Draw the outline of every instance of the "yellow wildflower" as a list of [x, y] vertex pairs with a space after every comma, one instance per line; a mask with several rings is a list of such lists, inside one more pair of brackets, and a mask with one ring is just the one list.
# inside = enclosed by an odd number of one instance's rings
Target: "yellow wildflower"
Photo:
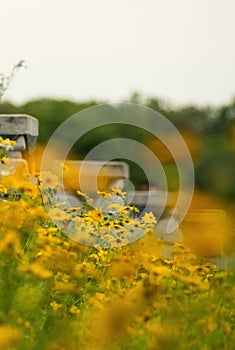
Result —
[[98, 194], [104, 198], [108, 198], [111, 197], [111, 194], [104, 191], [97, 191], [97, 195]]
[[127, 207], [126, 205], [126, 209], [128, 209], [133, 213], [138, 214], [139, 213], [139, 209], [137, 207], [128, 205]]
[[68, 293], [70, 292], [74, 292], [76, 288], [78, 291], [78, 287], [77, 289], [76, 286], [72, 283], [67, 283], [67, 282], [65, 283], [61, 281], [57, 281], [52, 289], [54, 291], [59, 291]]
[[8, 144], [12, 146], [15, 146], [16, 145], [16, 141], [10, 140], [9, 138], [3, 139], [1, 136], [0, 138], [0, 143], [3, 144]]
[[111, 189], [113, 194], [119, 196], [123, 198], [125, 198], [126, 194], [126, 192], [124, 192], [117, 188], [113, 188]]
[[40, 196], [38, 195], [40, 194], [38, 186], [31, 182], [27, 180], [26, 181], [22, 181], [21, 186], [20, 188], [25, 192], [23, 193], [29, 196], [34, 199]]
[[107, 298], [105, 294], [104, 293], [96, 292], [95, 295], [98, 300], [103, 302], [107, 300]]
[[64, 211], [58, 208], [52, 208], [50, 209], [49, 210], [49, 214], [52, 219], [52, 220], [57, 221], [61, 221], [68, 220], [70, 216]]
[[75, 315], [81, 312], [80, 311], [75, 305], [72, 305], [69, 309], [69, 311], [70, 313]]
[[0, 327], [0, 348], [3, 349], [14, 349], [10, 346], [12, 346], [12, 344], [16, 342], [20, 337], [21, 336], [19, 330], [10, 326], [4, 325], [6, 326], [2, 325]]
[[7, 188], [0, 184], [0, 192], [4, 193], [5, 195], [7, 192]]
[[141, 217], [141, 222], [144, 224], [148, 225], [153, 226], [157, 223], [157, 221], [153, 213], [151, 212], [146, 212], [142, 218]]
[[58, 228], [56, 227], [49, 227], [47, 230], [47, 232], [52, 233], [57, 233], [58, 232]]
[[72, 208], [68, 208], [67, 211], [71, 212], [75, 212], [80, 210], [82, 208], [80, 207], [70, 207]]
[[105, 250], [101, 249], [99, 249], [98, 256], [101, 258], [103, 258], [107, 256], [108, 254], [109, 253]]
[[0, 252], [4, 252], [3, 253], [9, 254], [13, 251], [15, 253], [21, 253], [21, 249], [20, 242], [19, 238], [16, 232], [11, 230], [8, 230], [6, 234], [0, 241]]
[[35, 275], [42, 279], [48, 279], [52, 277], [52, 272], [48, 270], [46, 270], [43, 266], [38, 263], [33, 263], [25, 270], [31, 272]]
[[8, 158], [4, 156], [4, 157], [1, 158], [2, 165], [3, 164], [8, 164], [9, 162], [9, 158]]
[[58, 311], [62, 306], [62, 305], [54, 301], [50, 303], [50, 305], [53, 309], [54, 311]]
[[96, 254], [92, 254], [88, 257], [91, 259], [95, 259], [93, 260], [97, 261], [99, 260], [99, 256]]
[[79, 190], [77, 190], [78, 197], [79, 196], [80, 196], [87, 199], [89, 198], [87, 194], [82, 192]]
[[[101, 210], [97, 209], [93, 209], [93, 210], [88, 211], [86, 214], [84, 219], [92, 219], [91, 221], [97, 221], [101, 223], [103, 220], [103, 214]], [[91, 220], [87, 220], [89, 221]]]
[[42, 171], [40, 175], [40, 184], [43, 190], [44, 189], [49, 189], [49, 188], [53, 189], [57, 187], [58, 185], [58, 180], [57, 176], [48, 171]]
[[123, 207], [119, 204], [117, 203], [112, 203], [108, 205], [108, 208], [112, 210], [113, 209], [119, 212], [120, 211], [121, 211]]

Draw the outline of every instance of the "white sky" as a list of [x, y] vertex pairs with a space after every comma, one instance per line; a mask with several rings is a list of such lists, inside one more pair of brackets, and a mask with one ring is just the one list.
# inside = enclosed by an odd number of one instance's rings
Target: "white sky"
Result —
[[151, 95], [167, 99], [176, 104], [194, 103], [203, 104], [210, 103], [215, 104], [228, 103], [235, 94], [235, 0], [229, 0], [36, 0], [0, 0], [0, 31], [1, 35], [0, 72], [9, 73], [13, 64], [22, 59], [26, 60], [28, 69], [19, 72], [5, 98], [18, 102], [23, 102], [30, 99], [45, 96], [53, 97], [72, 98], [76, 100], [94, 98], [114, 101], [126, 99], [135, 89], [147, 96]]

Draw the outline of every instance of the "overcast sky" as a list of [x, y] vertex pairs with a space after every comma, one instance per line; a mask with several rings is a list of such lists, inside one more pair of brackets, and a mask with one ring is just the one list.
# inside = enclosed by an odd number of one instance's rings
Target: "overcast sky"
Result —
[[30, 99], [44, 96], [64, 98], [72, 98], [76, 100], [93, 98], [117, 101], [126, 99], [134, 90], [138, 90], [145, 96], [151, 95], [166, 99], [175, 104], [195, 103], [200, 104], [217, 104], [229, 102], [235, 95], [235, 0], [229, 0], [37, 0], [1, 0], [0, 13], [1, 52], [0, 57], [0, 72], [9, 73], [12, 65], [21, 59], [26, 59], [28, 68], [19, 72], [5, 98], [18, 102], [23, 102]]

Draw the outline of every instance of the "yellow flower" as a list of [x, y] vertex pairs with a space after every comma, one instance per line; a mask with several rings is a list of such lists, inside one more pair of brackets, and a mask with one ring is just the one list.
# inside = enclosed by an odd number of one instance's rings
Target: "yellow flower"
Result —
[[101, 259], [106, 257], [108, 253], [107, 251], [99, 248], [99, 250], [98, 255]]
[[1, 325], [0, 328], [0, 348], [3, 349], [13, 349], [12, 344], [16, 342], [20, 337], [20, 333], [17, 329], [7, 325]]
[[4, 144], [8, 144], [12, 146], [16, 145], [16, 141], [10, 140], [9, 138], [3, 139], [1, 136], [0, 139], [0, 143]]
[[133, 206], [126, 206], [127, 210], [128, 209], [133, 213], [134, 213], [138, 214], [139, 213], [139, 209], [137, 207]]
[[16, 141], [13, 141], [8, 138], [6, 139], [2, 139], [4, 138], [0, 137], [0, 148], [4, 149], [6, 151], [12, 150], [14, 148], [12, 147], [16, 145]]
[[52, 208], [50, 209], [49, 210], [49, 214], [53, 221], [61, 221], [68, 220], [70, 216], [64, 211], [58, 208]]
[[48, 197], [48, 193], [43, 193], [42, 196], [43, 202], [44, 204], [48, 203], [49, 198]]
[[54, 311], [58, 311], [58, 308], [59, 310], [62, 306], [62, 305], [54, 301], [50, 303], [50, 305], [53, 309]]
[[9, 158], [8, 158], [4, 156], [4, 157], [1, 158], [2, 165], [3, 164], [8, 164], [9, 162]]
[[5, 254], [9, 254], [13, 251], [12, 250], [16, 253], [20, 253], [21, 251], [20, 241], [18, 236], [17, 233], [17, 232], [9, 230], [8, 230], [5, 236], [1, 239], [0, 240], [0, 252], [7, 253]]
[[91, 210], [86, 213], [86, 217], [88, 218], [92, 218], [94, 220], [98, 220], [96, 221], [102, 222], [103, 218], [103, 216], [102, 211], [98, 209], [93, 209], [95, 210]]
[[58, 232], [58, 228], [56, 227], [51, 227], [47, 229], [47, 232], [52, 233], [57, 233]]
[[6, 188], [2, 185], [0, 183], [0, 192], [4, 193], [5, 195], [7, 192], [7, 188]]
[[27, 271], [28, 271], [32, 273], [42, 279], [48, 279], [52, 277], [52, 272], [48, 270], [45, 269], [41, 264], [37, 263], [33, 263], [29, 266], [21, 269]]
[[117, 188], [113, 188], [111, 189], [113, 194], [119, 196], [123, 198], [125, 198], [126, 194], [126, 192], [124, 192]]
[[98, 194], [104, 198], [108, 198], [111, 197], [111, 194], [108, 193], [103, 191], [97, 191], [97, 195]]
[[76, 314], [77, 314], [81, 311], [74, 305], [72, 305], [69, 309], [69, 311], [70, 313], [75, 315]]
[[13, 202], [8, 201], [10, 202], [0, 202], [1, 203], [0, 208], [0, 213], [1, 223], [0, 227], [12, 228], [16, 228], [18, 229], [23, 226], [24, 223], [27, 218], [27, 211], [23, 207], [20, 202]]
[[111, 244], [112, 244], [113, 247], [119, 247], [127, 245], [129, 243], [128, 239], [119, 237], [118, 237], [114, 239]]
[[117, 203], [112, 203], [108, 205], [109, 210], [110, 209], [114, 209], [118, 211], [122, 210], [123, 207], [119, 204]]
[[24, 194], [29, 196], [34, 199], [40, 196], [38, 195], [40, 194], [38, 186], [29, 181], [24, 181], [23, 183], [22, 181], [21, 188], [24, 192]]
[[88, 257], [91, 259], [93, 259], [97, 262], [99, 260], [99, 256], [98, 255], [93, 253], [94, 254], [92, 254]]
[[58, 291], [67, 293], [74, 292], [76, 290], [76, 286], [72, 283], [68, 283], [68, 282], [65, 283], [61, 281], [57, 281], [52, 289], [54, 291]]
[[107, 300], [107, 298], [105, 294], [103, 293], [96, 292], [96, 294], [95, 295], [98, 300], [103, 302]]
[[79, 190], [77, 190], [78, 197], [79, 196], [80, 196], [87, 199], [89, 198], [87, 194], [82, 192]]
[[42, 171], [40, 175], [40, 184], [43, 189], [49, 189], [49, 188], [53, 189], [57, 187], [58, 185], [58, 180], [57, 176], [48, 171]]
[[157, 221], [153, 213], [151, 212], [147, 213], [146, 212], [142, 218], [141, 217], [141, 222], [144, 224], [152, 226], [156, 225]]
[[73, 212], [78, 211], [82, 208], [80, 207], [70, 207], [72, 208], [68, 208], [67, 211]]

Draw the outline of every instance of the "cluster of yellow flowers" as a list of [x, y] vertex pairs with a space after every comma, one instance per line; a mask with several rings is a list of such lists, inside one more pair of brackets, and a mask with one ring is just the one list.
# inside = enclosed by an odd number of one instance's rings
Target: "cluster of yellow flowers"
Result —
[[[165, 259], [161, 252], [164, 245], [162, 241], [156, 239], [156, 234], [151, 227], [156, 224], [154, 216], [149, 212], [139, 221], [129, 215], [135, 214], [135, 208], [114, 203], [107, 204], [108, 212], [97, 208], [93, 208], [86, 195], [78, 192], [79, 196], [85, 199], [80, 208], [62, 208], [62, 204], [56, 201], [55, 193], [58, 185], [58, 179], [50, 174], [43, 173], [39, 176], [40, 186], [29, 181], [26, 177], [5, 176], [1, 180], [1, 186], [8, 189], [9, 197], [0, 201], [0, 349], [14, 349], [83, 350], [126, 349], [130, 350], [155, 349], [232, 349], [235, 343], [234, 327], [235, 317], [234, 299], [235, 293], [233, 272], [219, 270], [216, 266], [197, 257], [183, 244], [175, 243], [171, 245], [171, 259]], [[84, 245], [63, 234], [59, 223], [71, 224], [70, 230], [73, 238], [80, 234], [87, 245], [87, 239], [99, 233], [99, 240], [95, 237], [95, 244], [91, 246]], [[127, 245], [123, 241], [132, 235], [131, 230], [144, 230], [145, 235], [137, 241]], [[101, 198], [108, 201], [112, 195], [123, 196], [122, 192], [113, 189], [111, 193], [100, 193]], [[99, 243], [102, 235], [109, 237], [104, 244]], [[46, 212], [43, 201], [51, 206]], [[117, 241], [118, 237], [122, 240], [122, 244]]]
[[11, 140], [8, 138], [2, 139], [4, 138], [0, 137], [0, 148], [5, 150], [7, 151], [13, 149], [13, 148], [16, 144], [16, 141]]
[[[13, 149], [13, 148], [16, 144], [16, 142], [11, 140], [8, 138], [3, 139], [5, 138], [0, 137], [0, 168], [5, 165], [9, 163], [9, 158], [7, 157], [7, 153], [8, 151]], [[0, 198], [2, 198], [7, 192], [7, 188], [1, 184], [0, 185]]]
[[1, 136], [0, 138], [0, 166], [3, 165], [8, 164], [9, 160], [7, 156], [6, 156], [8, 151], [13, 149], [14, 145], [15, 147], [16, 142], [9, 139], [10, 138], [3, 139]]
[[58, 178], [49, 171], [45, 171], [40, 174], [39, 179], [40, 186], [44, 202], [51, 218], [61, 230], [65, 232], [76, 241], [91, 246], [106, 248], [122, 246], [132, 242], [138, 238], [143, 237], [146, 232], [153, 228], [156, 223], [156, 219], [152, 213], [145, 213], [140, 220], [134, 219], [139, 210], [134, 206], [117, 204], [118, 197], [125, 199], [125, 193], [116, 188], [112, 188], [111, 193], [102, 192], [98, 191], [98, 194], [101, 198], [99, 209], [93, 206], [93, 200], [86, 194], [78, 190], [77, 194], [80, 199], [81, 207], [69, 208], [63, 207], [66, 202], [61, 202], [57, 199], [56, 195], [59, 189], [59, 185]]

